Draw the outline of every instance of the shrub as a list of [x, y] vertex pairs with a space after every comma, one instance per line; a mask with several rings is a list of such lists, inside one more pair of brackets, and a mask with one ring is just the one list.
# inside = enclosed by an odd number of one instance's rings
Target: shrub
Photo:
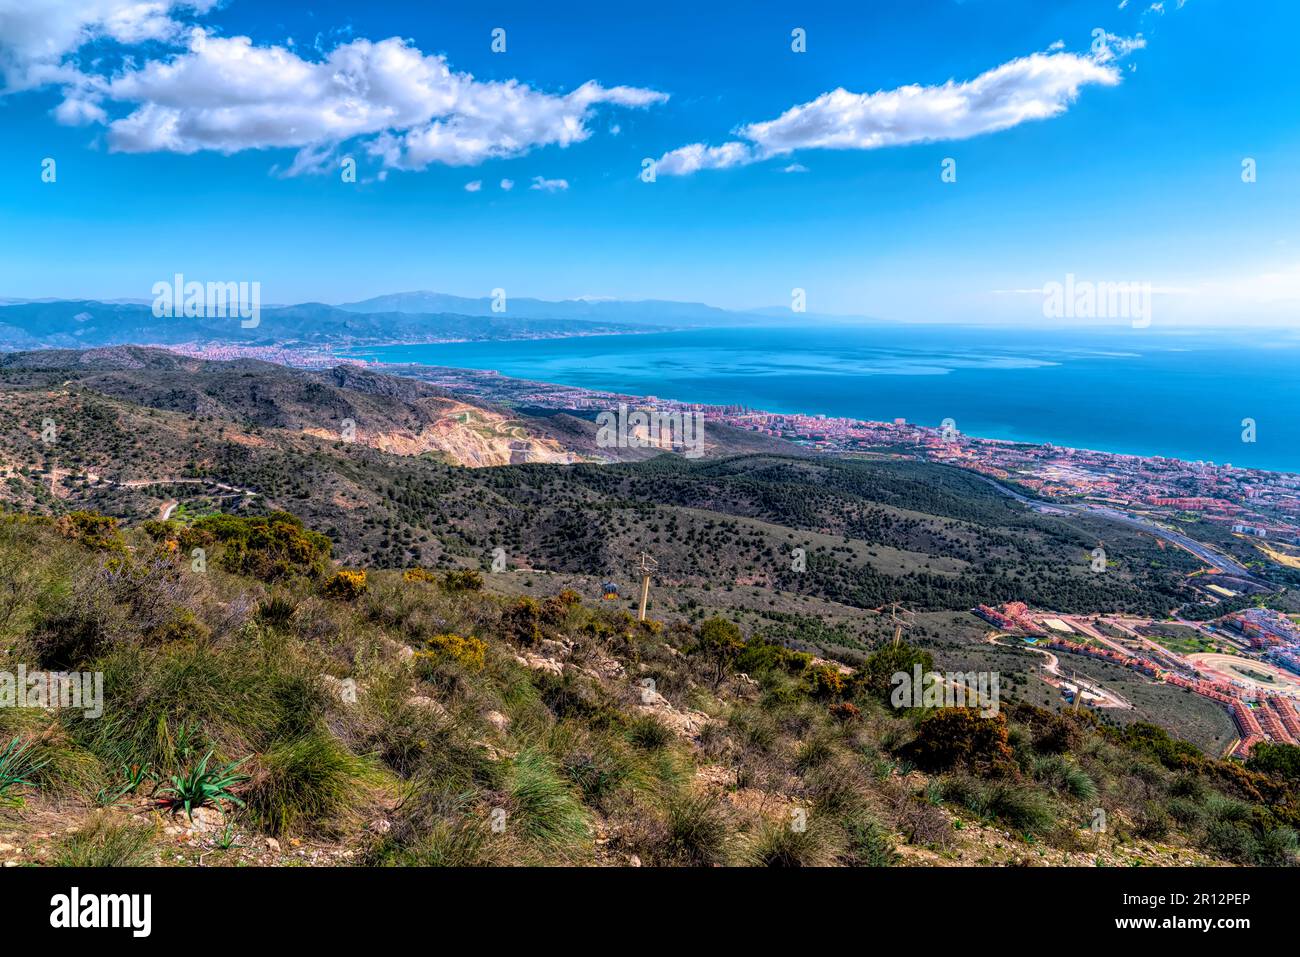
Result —
[[888, 703], [893, 689], [893, 676], [900, 671], [911, 676], [916, 665], [920, 664], [923, 675], [933, 670], [933, 659], [929, 654], [904, 642], [887, 645], [870, 655], [855, 675], [855, 691]]
[[706, 662], [715, 685], [721, 682], [745, 647], [739, 627], [730, 621], [716, 616], [702, 623], [697, 631], [692, 653], [700, 657]]
[[1253, 749], [1245, 765], [1247, 769], [1296, 782], [1300, 782], [1300, 747], [1278, 743], [1260, 742]]
[[244, 796], [250, 818], [270, 834], [282, 834], [302, 828], [321, 827], [330, 824], [333, 818], [355, 804], [364, 784], [374, 773], [364, 760], [353, 755], [339, 742], [324, 731], [314, 731], [295, 739], [278, 743], [260, 756]]
[[1055, 816], [1045, 795], [1038, 790], [1004, 781], [995, 781], [987, 785], [985, 800], [988, 814], [1020, 832], [1027, 834], [1042, 834], [1050, 830], [1055, 821]]
[[706, 794], [673, 799], [668, 804], [665, 817], [665, 830], [660, 864], [706, 867], [727, 863], [727, 842], [730, 826], [725, 804], [718, 796]]
[[920, 798], [909, 796], [899, 801], [895, 811], [895, 824], [907, 842], [914, 845], [931, 846], [945, 846], [952, 841], [952, 827], [946, 815], [939, 809]]
[[1034, 762], [1033, 773], [1036, 779], [1042, 781], [1060, 792], [1085, 801], [1093, 800], [1098, 794], [1097, 786], [1090, 776], [1071, 759], [1061, 755], [1052, 754], [1040, 758]]
[[848, 723], [860, 718], [861, 712], [853, 703], [843, 701], [834, 703], [829, 706], [828, 710], [832, 718], [841, 723]]
[[507, 831], [518, 834], [548, 861], [575, 863], [586, 856], [591, 835], [587, 812], [546, 753], [535, 747], [523, 750], [511, 760], [505, 774], [504, 786], [510, 808], [506, 820]]
[[802, 775], [813, 769], [824, 765], [834, 757], [834, 751], [829, 741], [823, 735], [814, 735], [801, 743], [797, 749], [793, 766], [796, 773]]
[[259, 621], [269, 626], [283, 628], [290, 623], [297, 612], [297, 603], [290, 598], [284, 595], [277, 594], [259, 603], [256, 616]]
[[159, 643], [204, 640], [211, 636], [211, 631], [187, 608], [178, 608], [168, 620], [150, 629], [144, 637], [149, 641]]
[[1161, 840], [1165, 838], [1169, 830], [1171, 813], [1162, 805], [1154, 801], [1145, 801], [1135, 816], [1135, 833], [1139, 837], [1151, 840]]
[[454, 570], [446, 572], [443, 578], [443, 587], [449, 591], [480, 591], [483, 587], [484, 581], [481, 573], [476, 570]]
[[1206, 829], [1206, 844], [1216, 853], [1228, 859], [1241, 864], [1253, 863], [1256, 850], [1256, 841], [1250, 828], [1243, 823], [1226, 820], [1215, 820], [1210, 822]]
[[351, 601], [356, 599], [365, 594], [368, 588], [366, 570], [340, 570], [333, 575], [324, 582], [321, 592], [324, 597], [338, 600]]
[[835, 864], [841, 850], [831, 829], [819, 818], [803, 819], [764, 823], [751, 839], [745, 853], [745, 860], [750, 866], [773, 867], [823, 867]]
[[1205, 808], [1195, 799], [1186, 797], [1175, 797], [1167, 802], [1167, 808], [1170, 816], [1185, 828], [1192, 828], [1201, 826], [1206, 819], [1207, 815]]
[[673, 739], [673, 733], [663, 722], [651, 715], [641, 714], [631, 719], [628, 724], [627, 735], [632, 744], [645, 750], [656, 750], [666, 747]]
[[974, 708], [944, 708], [929, 713], [918, 723], [916, 740], [904, 749], [906, 755], [925, 771], [941, 772], [962, 768], [982, 776], [1013, 775], [1017, 772], [1013, 754], [1008, 744], [1008, 730], [1005, 716], [1001, 713], [985, 718]]
[[862, 809], [856, 809], [843, 817], [839, 824], [846, 834], [845, 847], [841, 854], [841, 862], [849, 866], [864, 867], [881, 867], [894, 865], [899, 859], [886, 831]]
[[403, 580], [407, 582], [432, 583], [437, 581], [436, 575], [428, 570], [420, 567], [405, 570], [403, 574]]
[[734, 663], [735, 669], [753, 676], [760, 676], [766, 673], [779, 671], [792, 675], [799, 675], [811, 664], [811, 655], [801, 652], [794, 652], [782, 645], [761, 639], [755, 639], [745, 643], [743, 648], [738, 654]]
[[540, 625], [540, 606], [536, 600], [528, 597], [520, 597], [507, 607], [502, 616], [502, 627], [507, 637], [522, 645], [531, 646], [539, 644], [543, 637]]
[[91, 512], [79, 511], [69, 514], [59, 521], [59, 526], [64, 535], [95, 551], [124, 553], [126, 548], [117, 527], [117, 519]]
[[540, 616], [547, 625], [557, 627], [564, 623], [572, 605], [563, 601], [557, 596], [545, 598], [540, 607]]
[[201, 518], [180, 533], [179, 543], [182, 551], [188, 555], [194, 548], [219, 543], [222, 547], [219, 563], [225, 570], [269, 582], [279, 581], [300, 574], [314, 576], [323, 573], [331, 552], [330, 540], [326, 536], [307, 530], [299, 518], [284, 512], [273, 512], [265, 516], [212, 515]]
[[465, 668], [475, 672], [482, 671], [485, 665], [486, 643], [475, 637], [464, 637], [450, 633], [436, 635], [425, 639], [425, 649], [416, 653], [416, 658], [429, 657], [436, 660], [445, 657], [450, 657]]
[[808, 668], [804, 675], [805, 685], [810, 696], [819, 700], [835, 700], [842, 696], [846, 687], [844, 677], [835, 667], [828, 665], [815, 665]]

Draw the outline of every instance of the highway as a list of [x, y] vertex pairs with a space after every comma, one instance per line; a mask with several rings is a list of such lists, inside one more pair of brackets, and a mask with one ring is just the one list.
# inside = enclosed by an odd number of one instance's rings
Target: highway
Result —
[[1258, 579], [1237, 561], [1181, 533], [1167, 528], [1154, 522], [1105, 506], [1047, 502], [1031, 499], [987, 476], [980, 477], [999, 490], [1036, 511], [1047, 513], [1070, 513], [1100, 517], [1144, 530], [1185, 549], [1221, 573], [1244, 579], [1259, 587], [1270, 591], [1274, 590], [1273, 586]]

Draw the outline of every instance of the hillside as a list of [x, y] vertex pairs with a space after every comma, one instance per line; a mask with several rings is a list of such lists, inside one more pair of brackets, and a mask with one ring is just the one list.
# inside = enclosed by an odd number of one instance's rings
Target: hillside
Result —
[[[1300, 794], [1284, 763], [1265, 761], [1256, 770], [1206, 758], [1148, 725], [1121, 732], [1098, 727], [1088, 713], [1063, 715], [1012, 702], [987, 718], [970, 709], [894, 709], [885, 699], [889, 674], [930, 660], [907, 644], [873, 653], [855, 670], [835, 667], [745, 634], [722, 618], [639, 622], [564, 591], [539, 600], [488, 595], [478, 574], [335, 571], [327, 544], [284, 513], [262, 519], [212, 518], [126, 529], [82, 513], [59, 519], [0, 516], [0, 665], [103, 673], [102, 717], [71, 710], [0, 708], [0, 857], [6, 864], [161, 865], [438, 865], [553, 864], [688, 866], [1293, 863]], [[208, 553], [201, 571], [188, 558], [196, 546]]]
[[[341, 559], [385, 566], [487, 567], [497, 549], [504, 549], [508, 567], [535, 567], [599, 578], [622, 575], [640, 550], [655, 552], [663, 580], [672, 586], [756, 587], [868, 609], [897, 599], [919, 610], [965, 610], [977, 603], [1021, 599], [1061, 610], [1163, 610], [1176, 601], [1191, 558], [1158, 549], [1149, 536], [1099, 521], [1035, 515], [966, 473], [912, 462], [815, 460], [765, 451], [795, 447], [734, 430], [706, 428], [707, 455], [696, 462], [646, 449], [596, 450], [593, 422], [571, 416], [527, 417], [465, 402], [428, 384], [349, 367], [308, 373], [254, 361], [203, 362], [160, 351], [127, 348], [18, 354], [0, 358], [0, 465], [5, 471], [4, 499], [21, 508], [54, 512], [86, 507], [136, 521], [160, 515], [170, 504], [251, 511], [287, 508], [333, 539]], [[1103, 538], [1117, 561], [1114, 575], [1089, 574], [1086, 552]], [[642, 462], [552, 468], [596, 452], [630, 452]], [[793, 549], [805, 549], [805, 571], [794, 571]], [[41, 438], [47, 422], [55, 441]]]
[[[0, 672], [39, 668], [104, 674], [104, 718], [0, 707], [0, 855], [13, 862], [313, 863], [882, 864], [1291, 862], [1300, 801], [1286, 772], [1215, 760], [1150, 723], [1221, 748], [1224, 716], [1194, 697], [1134, 688], [1140, 708], [1121, 717], [1063, 712], [1028, 651], [991, 644], [970, 606], [1019, 599], [1059, 609], [1159, 612], [1180, 600], [1192, 559], [1133, 529], [1096, 519], [1036, 514], [964, 471], [910, 461], [812, 458], [773, 440], [713, 431], [703, 460], [636, 449], [636, 461], [592, 463], [594, 423], [575, 414], [491, 408], [418, 381], [348, 366], [311, 373], [249, 360], [207, 363], [154, 349], [123, 347], [0, 356], [0, 640]], [[914, 665], [1003, 674], [1001, 715], [979, 719], [966, 709], [895, 708], [888, 701], [889, 675]], [[636, 560], [643, 551], [657, 558], [649, 622], [635, 621]], [[224, 785], [193, 820], [170, 804], [204, 774]], [[907, 644], [888, 642], [893, 601], [911, 609]], [[1114, 558], [1112, 574], [1090, 575], [1086, 556], [1098, 540]], [[1111, 823], [1091, 831], [1099, 807]]]

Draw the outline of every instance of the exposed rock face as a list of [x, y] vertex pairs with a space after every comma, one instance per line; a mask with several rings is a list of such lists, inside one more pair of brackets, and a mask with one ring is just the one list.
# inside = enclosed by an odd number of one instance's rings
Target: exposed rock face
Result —
[[[391, 454], [406, 455], [440, 453], [455, 464], [470, 467], [483, 467], [527, 463], [572, 464], [580, 459], [554, 439], [530, 434], [524, 426], [493, 410], [445, 399], [423, 398], [418, 407], [430, 414], [432, 420], [397, 429], [375, 430], [358, 419], [355, 440], [359, 443]], [[335, 442], [340, 437], [337, 432], [318, 427], [306, 427], [303, 433]]]

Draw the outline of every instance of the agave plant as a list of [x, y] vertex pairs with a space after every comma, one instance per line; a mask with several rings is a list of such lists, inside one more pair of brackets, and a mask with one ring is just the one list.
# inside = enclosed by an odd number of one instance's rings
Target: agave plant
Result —
[[28, 777], [45, 765], [47, 761], [36, 761], [32, 755], [33, 742], [22, 743], [22, 738], [15, 736], [0, 754], [0, 806], [21, 806], [22, 798], [10, 794], [11, 789], [21, 786], [34, 786]]
[[223, 801], [228, 801], [240, 807], [244, 806], [242, 801], [229, 792], [231, 787], [249, 779], [248, 775], [239, 774], [236, 769], [248, 759], [232, 762], [219, 769], [208, 770], [208, 764], [214, 753], [211, 749], [197, 765], [184, 775], [171, 777], [171, 784], [158, 790], [160, 803], [174, 811], [184, 809], [192, 820], [194, 810]]

